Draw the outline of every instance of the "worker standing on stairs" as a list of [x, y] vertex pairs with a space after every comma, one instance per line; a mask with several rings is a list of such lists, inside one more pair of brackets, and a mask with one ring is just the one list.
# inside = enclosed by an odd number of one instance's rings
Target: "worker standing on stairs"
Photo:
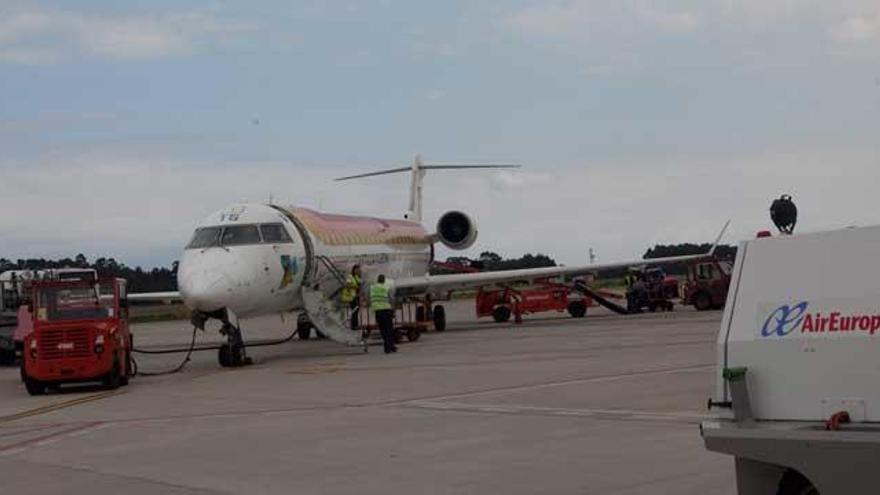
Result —
[[369, 291], [370, 308], [374, 311], [377, 324], [380, 330], [384, 346], [384, 350], [386, 354], [397, 352], [396, 343], [396, 338], [393, 323], [393, 311], [391, 302], [393, 290], [393, 285], [389, 280], [387, 283], [384, 274], [380, 274], [377, 279], [377, 282], [371, 285]]
[[350, 326], [352, 330], [356, 330], [359, 322], [359, 313], [361, 286], [361, 270], [360, 265], [354, 265], [351, 270], [350, 274], [347, 278], [341, 294], [341, 302], [349, 306], [350, 310]]

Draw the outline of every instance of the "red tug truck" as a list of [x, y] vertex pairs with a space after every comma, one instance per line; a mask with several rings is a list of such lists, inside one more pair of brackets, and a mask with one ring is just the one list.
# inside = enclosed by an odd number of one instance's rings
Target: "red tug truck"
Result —
[[98, 382], [111, 389], [127, 384], [132, 373], [131, 356], [132, 339], [129, 329], [125, 279], [106, 279], [45, 281], [33, 282], [30, 307], [33, 318], [33, 331], [25, 337], [20, 375], [30, 395], [41, 395], [48, 389], [57, 389], [63, 384], [73, 383]]

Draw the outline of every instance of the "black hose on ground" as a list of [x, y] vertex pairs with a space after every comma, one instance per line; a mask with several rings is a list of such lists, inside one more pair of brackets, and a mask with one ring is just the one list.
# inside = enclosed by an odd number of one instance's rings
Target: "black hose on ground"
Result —
[[631, 313], [625, 308], [610, 301], [583, 284], [576, 284], [575, 289], [590, 297], [598, 303], [606, 308], [619, 314], [626, 315]]
[[[191, 359], [191, 355], [195, 348], [196, 335], [198, 328], [194, 326], [190, 346], [186, 351], [186, 355], [179, 365], [171, 369], [159, 372], [141, 372], [134, 357], [130, 357], [133, 367], [133, 376], [141, 375], [142, 376], [158, 376], [174, 374], [181, 371]], [[133, 353], [155, 353], [150, 351], [144, 351], [134, 348], [132, 350]]]
[[[195, 347], [196, 334], [198, 329], [194, 327], [190, 345], [186, 348], [177, 348], [153, 350], [132, 348], [132, 353], [157, 355], [162, 354], [169, 354], [187, 352], [184, 360], [176, 367], [172, 369], [160, 372], [139, 372], [137, 363], [133, 357], [131, 359], [133, 365], [134, 371], [133, 375], [150, 376], [158, 376], [176, 373], [182, 370], [191, 359], [191, 354], [198, 351], [219, 350], [223, 344], [201, 346]], [[290, 335], [284, 338], [280, 339], [265, 341], [258, 341], [251, 343], [243, 343], [244, 347], [257, 347], [277, 345], [283, 344], [290, 341], [298, 334], [294, 330]]]

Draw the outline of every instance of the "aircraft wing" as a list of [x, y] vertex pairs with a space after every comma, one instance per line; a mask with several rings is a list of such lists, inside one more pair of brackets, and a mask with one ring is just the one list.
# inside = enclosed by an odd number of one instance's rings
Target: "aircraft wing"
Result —
[[173, 291], [167, 292], [136, 293], [129, 293], [127, 296], [127, 300], [135, 302], [164, 302], [181, 301], [182, 299], [179, 292]]
[[576, 276], [604, 270], [623, 268], [642, 265], [663, 265], [690, 262], [709, 258], [713, 256], [716, 248], [729, 224], [729, 220], [708, 252], [703, 254], [625, 261], [603, 264], [580, 266], [563, 266], [488, 272], [468, 273], [414, 277], [395, 279], [394, 283], [396, 295], [403, 296], [430, 293], [441, 293], [446, 291], [467, 289], [496, 284], [506, 284], [518, 282], [529, 282], [546, 278], [562, 276]]
[[403, 278], [394, 280], [395, 294], [404, 296], [428, 293], [439, 293], [454, 290], [460, 290], [496, 284], [506, 284], [518, 282], [530, 282], [541, 279], [562, 276], [577, 276], [603, 270], [650, 264], [657, 265], [681, 263], [703, 259], [711, 257], [710, 253], [704, 254], [630, 261], [582, 266], [563, 266], [487, 272], [453, 274]]

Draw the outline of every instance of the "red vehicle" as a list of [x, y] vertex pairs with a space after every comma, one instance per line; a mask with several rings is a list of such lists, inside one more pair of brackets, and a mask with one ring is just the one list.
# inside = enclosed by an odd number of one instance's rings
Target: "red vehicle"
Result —
[[67, 383], [98, 382], [111, 389], [127, 384], [132, 372], [130, 352], [132, 342], [129, 327], [125, 280], [108, 278], [96, 280], [79, 280], [35, 282], [32, 286], [31, 313], [33, 317], [33, 331], [25, 337], [21, 372], [28, 394], [38, 395]]
[[527, 314], [551, 311], [561, 312], [566, 311], [574, 318], [580, 318], [585, 316], [587, 308], [595, 305], [593, 299], [571, 291], [571, 287], [558, 283], [543, 281], [536, 288], [518, 289], [508, 287], [500, 289], [479, 289], [475, 299], [477, 316], [481, 317], [492, 316], [496, 322], [505, 322], [509, 320], [512, 314], [519, 318], [523, 314]]
[[688, 268], [687, 280], [682, 289], [682, 299], [685, 304], [692, 305], [698, 310], [703, 311], [711, 309], [722, 309], [725, 303], [731, 279], [732, 263], [728, 261], [713, 259], [708, 261], [690, 264]]

